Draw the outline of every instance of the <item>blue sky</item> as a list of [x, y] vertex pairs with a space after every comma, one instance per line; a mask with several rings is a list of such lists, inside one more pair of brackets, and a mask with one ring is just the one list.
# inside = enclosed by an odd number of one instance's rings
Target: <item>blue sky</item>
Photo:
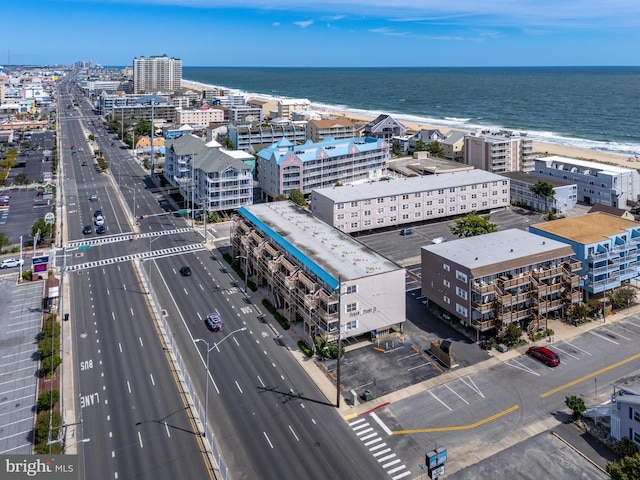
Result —
[[398, 0], [298, 0], [2, 0], [3, 31], [0, 54], [0, 64], [68, 64], [80, 60], [90, 60], [106, 66], [132, 65], [133, 57], [160, 55], [181, 58], [184, 66], [518, 66], [640, 65], [640, 0]]

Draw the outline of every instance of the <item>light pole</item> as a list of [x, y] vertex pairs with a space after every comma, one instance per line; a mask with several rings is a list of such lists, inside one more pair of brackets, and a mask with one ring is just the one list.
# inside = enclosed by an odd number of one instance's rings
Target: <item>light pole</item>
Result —
[[206, 429], [208, 414], [208, 396], [209, 374], [209, 354], [213, 349], [218, 347], [222, 343], [231, 336], [238, 332], [247, 330], [247, 327], [243, 327], [233, 331], [228, 334], [218, 342], [214, 342], [213, 346], [210, 346], [209, 342], [201, 338], [192, 339], [194, 343], [201, 342], [205, 343], [207, 349], [206, 358], [206, 376], [205, 399], [205, 412], [203, 426], [203, 437], [206, 437]]
[[125, 188], [133, 191], [133, 210], [134, 222], [137, 222], [136, 211], [136, 189], [134, 188], [123, 185], [120, 185], [121, 188]]
[[149, 287], [148, 285], [149, 293], [151, 292], [151, 260], [152, 262], [151, 253], [151, 247], [152, 243], [156, 241], [165, 235], [161, 234], [155, 238], [149, 238], [149, 254], [148, 263], [149, 261], [148, 277]]

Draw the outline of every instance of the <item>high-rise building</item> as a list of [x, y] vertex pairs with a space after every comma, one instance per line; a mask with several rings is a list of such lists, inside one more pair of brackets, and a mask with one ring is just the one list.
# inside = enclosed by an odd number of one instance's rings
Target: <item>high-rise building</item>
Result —
[[169, 58], [165, 55], [163, 56], [158, 56], [134, 58], [133, 67], [134, 93], [173, 92], [181, 88], [182, 70], [182, 63], [181, 59]]

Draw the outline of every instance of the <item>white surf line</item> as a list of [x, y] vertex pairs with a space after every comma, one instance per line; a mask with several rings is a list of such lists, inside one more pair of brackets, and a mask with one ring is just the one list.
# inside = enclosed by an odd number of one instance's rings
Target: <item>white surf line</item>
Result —
[[456, 392], [447, 384], [445, 384], [445, 387], [448, 389], [459, 398], [466, 404], [469, 405], [469, 402], [467, 401], [460, 395]]
[[450, 411], [452, 411], [452, 409], [436, 396], [433, 392], [429, 391], [429, 392], [432, 396], [435, 399]]
[[509, 362], [505, 362], [507, 363], [505, 364], [513, 367], [535, 375], [540, 377], [540, 374], [539, 374], [528, 367], [527, 367], [521, 363], [516, 360], [511, 361], [518, 365], [515, 365]]
[[562, 349], [556, 344], [554, 346], [554, 350], [556, 350], [568, 356], [577, 360], [580, 358]]
[[386, 425], [377, 415], [375, 412], [371, 412], [370, 416], [374, 419], [385, 432], [388, 435], [392, 435], [392, 432]]
[[562, 342], [565, 343], [575, 349], [581, 351], [581, 352], [586, 354], [590, 356], [592, 356], [592, 353], [586, 351], [574, 345], [569, 342], [565, 341]]
[[599, 334], [592, 331], [587, 332], [598, 337], [615, 344], [618, 345], [619, 345], [619, 343], [613, 340], [608, 338], [605, 336]]
[[601, 329], [606, 331], [614, 335], [618, 336], [627, 340], [631, 340], [631, 339], [609, 329], [604, 327], [601, 327]]
[[473, 381], [470, 376], [467, 376], [467, 377], [469, 384], [462, 376], [459, 380], [463, 382], [466, 386], [473, 390], [477, 393], [483, 398], [485, 398], [485, 396], [484, 395]]

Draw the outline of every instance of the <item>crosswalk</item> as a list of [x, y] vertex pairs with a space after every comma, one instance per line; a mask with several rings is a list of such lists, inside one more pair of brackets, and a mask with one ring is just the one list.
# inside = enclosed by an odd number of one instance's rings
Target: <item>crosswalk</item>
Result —
[[73, 265], [68, 265], [65, 270], [67, 272], [73, 272], [103, 266], [111, 265], [117, 263], [127, 262], [132, 260], [139, 259], [159, 258], [191, 252], [203, 250], [205, 249], [204, 245], [200, 243], [191, 244], [145, 252], [104, 259]]
[[178, 228], [174, 229], [154, 232], [134, 233], [127, 233], [110, 236], [105, 236], [83, 240], [71, 241], [67, 243], [67, 250], [74, 250], [81, 246], [97, 246], [106, 244], [133, 240], [137, 239], [162, 236], [167, 235], [184, 233], [194, 231], [190, 228]]
[[[412, 474], [392, 450], [385, 442], [366, 417], [361, 417], [348, 424], [354, 432], [367, 448], [385, 471], [391, 476], [392, 480], [398, 480]], [[370, 413], [369, 417], [376, 414]]]

